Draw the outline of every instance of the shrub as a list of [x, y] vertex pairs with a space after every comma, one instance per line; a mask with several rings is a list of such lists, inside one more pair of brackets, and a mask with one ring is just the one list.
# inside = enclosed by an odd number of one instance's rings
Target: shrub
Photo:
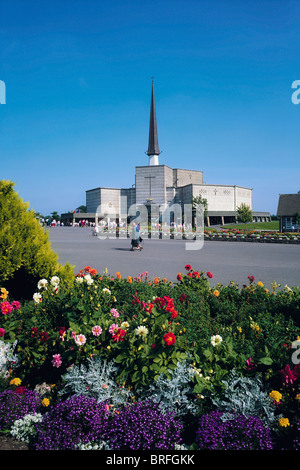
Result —
[[[10, 181], [0, 180], [0, 285], [5, 286], [10, 292], [13, 297], [28, 298], [32, 296], [35, 283], [41, 277], [46, 277], [55, 274], [58, 270], [61, 276], [64, 268], [57, 263], [58, 255], [52, 249], [48, 239], [48, 235], [40, 225], [35, 216], [33, 210], [28, 210], [29, 204], [23, 202], [13, 188], [14, 184]], [[70, 267], [66, 267], [66, 274], [69, 274]]]
[[264, 426], [261, 420], [256, 417], [246, 417], [242, 415], [237, 415], [233, 418], [228, 420], [223, 420], [223, 413], [217, 410], [204, 415], [200, 418], [196, 441], [198, 447], [202, 450], [273, 450], [273, 445], [270, 430]]

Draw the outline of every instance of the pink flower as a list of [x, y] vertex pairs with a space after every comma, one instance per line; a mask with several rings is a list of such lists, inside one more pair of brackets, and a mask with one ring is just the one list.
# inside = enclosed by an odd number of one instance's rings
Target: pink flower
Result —
[[249, 357], [246, 362], [247, 368], [247, 370], [251, 370], [255, 368], [255, 365], [252, 363], [251, 358], [252, 357]]
[[0, 337], [4, 336], [5, 332], [5, 329], [1, 328], [0, 329]]
[[82, 334], [80, 334], [75, 336], [75, 343], [80, 346], [84, 345], [86, 342], [86, 337]]
[[102, 332], [102, 328], [99, 326], [97, 325], [92, 328], [92, 332], [94, 336], [99, 336]]
[[114, 308], [113, 307], [110, 311], [110, 312], [114, 318], [118, 318], [119, 316], [119, 315], [118, 311]]
[[18, 310], [20, 307], [21, 306], [19, 301], [13, 301], [11, 305], [12, 306], [14, 310]]
[[54, 357], [53, 358], [52, 363], [54, 367], [59, 368], [61, 366], [62, 362], [60, 354], [56, 354], [52, 356]]
[[298, 378], [299, 374], [298, 368], [297, 370], [291, 370], [290, 366], [288, 365], [286, 365], [286, 367], [280, 371], [281, 376], [284, 381], [286, 386], [292, 385], [294, 381]]
[[3, 314], [6, 315], [10, 314], [13, 309], [12, 305], [8, 302], [2, 302], [1, 305], [1, 309]]
[[118, 325], [116, 324], [112, 324], [109, 329], [109, 331], [112, 335], [113, 334], [115, 329], [118, 329]]

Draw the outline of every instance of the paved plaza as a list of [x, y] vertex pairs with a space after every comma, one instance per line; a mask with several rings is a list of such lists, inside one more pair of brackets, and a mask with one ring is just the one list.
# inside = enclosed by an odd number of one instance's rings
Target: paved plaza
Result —
[[48, 227], [48, 231], [52, 249], [58, 253], [60, 263], [70, 262], [75, 268], [76, 273], [87, 265], [96, 269], [100, 273], [104, 272], [106, 267], [111, 275], [115, 275], [119, 271], [123, 277], [130, 275], [135, 276], [147, 270], [150, 278], [158, 277], [176, 281], [177, 272], [185, 272], [184, 266], [189, 263], [193, 269], [212, 273], [214, 278], [210, 281], [212, 286], [219, 282], [224, 285], [228, 285], [233, 280], [241, 286], [248, 283], [248, 275], [253, 275], [256, 282], [261, 280], [268, 289], [274, 280], [279, 284], [300, 287], [300, 245], [213, 241], [205, 241], [201, 250], [186, 250], [186, 242], [182, 240], [154, 240], [148, 239], [144, 241], [144, 248], [142, 252], [136, 251], [130, 252], [130, 239], [109, 239], [101, 240], [94, 236], [90, 228], [72, 227]]

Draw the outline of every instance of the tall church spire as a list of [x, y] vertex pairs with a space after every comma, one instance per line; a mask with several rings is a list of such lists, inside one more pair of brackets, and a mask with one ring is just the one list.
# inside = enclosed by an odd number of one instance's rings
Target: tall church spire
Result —
[[157, 126], [156, 115], [155, 101], [154, 92], [154, 84], [152, 79], [151, 105], [150, 112], [149, 136], [147, 155], [149, 156], [149, 165], [159, 165], [158, 157], [161, 153], [159, 149], [158, 140]]

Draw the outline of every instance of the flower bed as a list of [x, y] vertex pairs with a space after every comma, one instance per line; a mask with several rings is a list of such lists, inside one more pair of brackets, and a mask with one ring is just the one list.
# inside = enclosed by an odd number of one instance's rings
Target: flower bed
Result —
[[119, 272], [112, 276], [107, 271], [101, 274], [87, 266], [68, 283], [63, 283], [57, 276], [40, 280], [32, 300], [22, 303], [9, 298], [9, 292], [1, 288], [0, 355], [0, 432], [8, 434], [37, 450], [92, 449], [168, 450], [177, 449], [296, 449], [300, 447], [297, 431], [300, 427], [300, 369], [297, 351], [300, 334], [300, 291], [289, 286], [278, 290], [275, 282], [269, 291], [250, 274], [243, 287], [236, 284], [209, 286], [213, 273], [197, 271], [187, 264], [182, 273], [178, 273], [176, 284], [157, 277], [152, 281], [145, 272], [134, 278], [130, 276], [123, 278]]
[[276, 231], [248, 230], [226, 229], [213, 229], [209, 230], [204, 230], [204, 240], [221, 241], [229, 241], [250, 242], [273, 243], [277, 243], [300, 244], [300, 233], [296, 232], [291, 232], [283, 233]]

